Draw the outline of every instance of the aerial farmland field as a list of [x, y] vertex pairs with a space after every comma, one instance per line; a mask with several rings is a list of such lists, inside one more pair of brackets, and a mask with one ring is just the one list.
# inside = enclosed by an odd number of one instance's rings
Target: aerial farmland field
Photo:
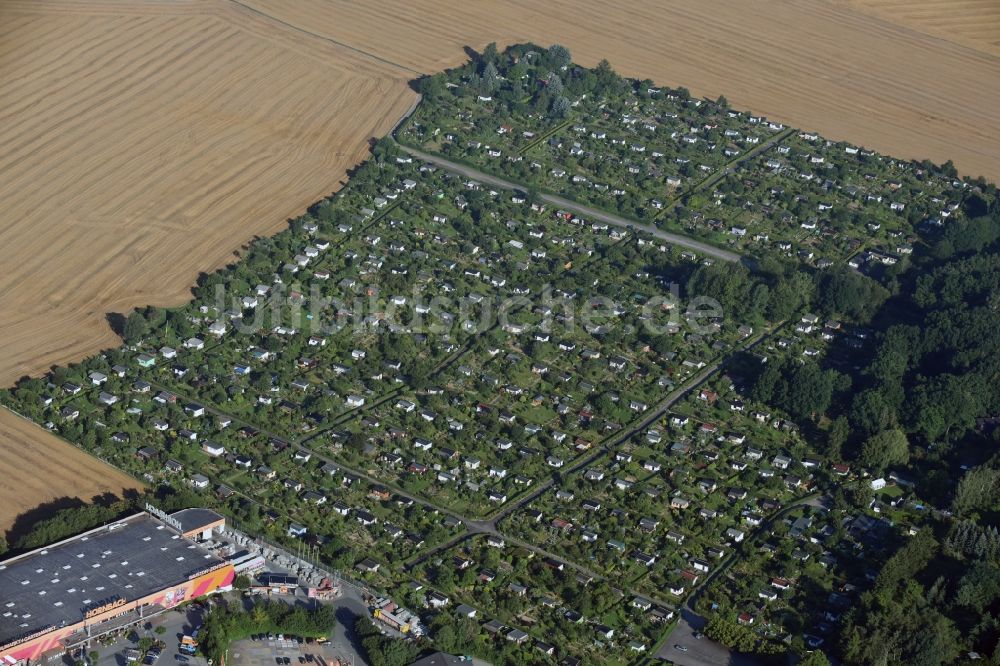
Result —
[[990, 0], [920, 0], [915, 2], [911, 0], [839, 0], [839, 2], [866, 14], [975, 49], [994, 55], [1000, 55], [1000, 5]]
[[418, 610], [439, 648], [511, 664], [563, 657], [574, 664], [675, 658], [694, 626], [678, 604], [708, 620], [705, 636], [742, 652], [838, 652], [848, 664], [924, 652], [908, 635], [938, 635], [941, 658], [998, 646], [934, 585], [918, 601], [947, 605], [885, 641], [865, 628], [882, 624], [864, 589], [891, 596], [896, 553], [925, 550], [921, 584], [942, 561], [977, 578], [971, 556], [1000, 563], [1000, 533], [976, 512], [997, 505], [999, 405], [987, 387], [996, 375], [995, 306], [978, 289], [1000, 275], [1000, 194], [984, 180], [1000, 174], [1000, 9], [989, 0], [676, 0], [505, 2], [295, 0], [11, 0], [0, 5], [0, 342], [1, 531], [65, 505], [145, 489], [183, 491], [239, 522], [245, 531], [309, 551], [328, 566]]
[[996, 177], [1000, 138], [987, 130], [1000, 124], [998, 90], [981, 82], [998, 79], [995, 8], [989, 2], [965, 2], [959, 17], [946, 3], [926, 1], [899, 7], [889, 0], [755, 4], [752, 11], [740, 4], [680, 2], [665, 8], [647, 2], [608, 6], [553, 1], [542, 9], [522, 3], [388, 2], [375, 7], [342, 2], [192, 1], [171, 3], [44, 0], [4, 2], [0, 70], [4, 100], [0, 188], [5, 204], [0, 227], [0, 305], [2, 309], [0, 377], [6, 383], [117, 344], [107, 316], [147, 304], [175, 305], [184, 301], [198, 274], [223, 266], [251, 237], [273, 233], [313, 201], [338, 188], [346, 170], [363, 158], [369, 137], [385, 133], [415, 100], [406, 81], [464, 61], [463, 47], [528, 40], [565, 43], [584, 65], [606, 57], [624, 74], [687, 87], [696, 95], [727, 95], [733, 103], [773, 118], [905, 157], [954, 159], [961, 172]]
[[0, 95], [4, 100], [0, 180], [4, 209], [0, 226], [0, 306], [2, 310], [0, 372], [3, 384], [117, 343], [106, 313], [126, 313], [137, 305], [182, 303], [200, 271], [209, 271], [233, 259], [233, 252], [253, 236], [272, 234], [312, 202], [337, 188], [345, 173], [366, 151], [369, 137], [387, 132], [415, 98], [405, 84], [413, 74], [295, 31], [236, 6], [219, 2], [149, 3], [4, 3]]
[[[543, 10], [520, 3], [389, 2], [363, 7], [339, 1], [280, 3], [268, 0], [234, 3], [60, 2], [4, 2], [3, 95], [18, 102], [5, 109], [4, 220], [0, 233], [7, 272], [2, 283], [4, 353], [0, 357], [0, 378], [10, 381], [116, 342], [104, 315], [149, 303], [179, 304], [199, 272], [217, 268], [251, 236], [273, 232], [308, 203], [336, 188], [346, 169], [361, 158], [367, 137], [385, 132], [413, 101], [405, 80], [461, 63], [465, 47], [526, 40], [565, 43], [583, 65], [607, 57], [621, 73], [687, 87], [696, 95], [727, 96], [731, 102], [774, 119], [902, 157], [954, 160], [962, 173], [997, 177], [1000, 138], [988, 129], [1000, 125], [1000, 91], [982, 83], [1000, 78], [996, 9], [992, 2], [965, 2], [960, 13], [950, 3], [877, 1], [757, 3], [752, 10], [739, 4], [680, 2], [665, 8], [647, 2], [618, 5], [547, 3]], [[29, 47], [40, 35], [60, 46], [45, 50]]]
[[[7, 530], [21, 513], [40, 504], [72, 498], [89, 501], [95, 496], [110, 492], [119, 496], [127, 489], [141, 489], [142, 485], [139, 481], [6, 410], [0, 410], [0, 475], [7, 480], [0, 489], [0, 530]], [[55, 460], [59, 465], [50, 464]]]
[[[845, 140], [888, 154], [914, 159], [953, 160], [964, 175], [1000, 178], [1000, 138], [989, 129], [1000, 124], [1000, 90], [984, 83], [1000, 79], [997, 51], [1000, 35], [996, 3], [988, 0], [956, 3], [937, 0], [764, 1], [751, 3], [687, 0], [665, 3], [648, 0], [623, 3], [557, 0], [543, 4], [522, 0], [500, 3], [471, 3], [454, 0], [387, 1], [361, 8], [346, 0], [302, 0], [293, 4], [272, 0], [249, 0], [246, 4], [310, 30], [363, 48], [428, 74], [462, 63], [466, 46], [479, 50], [493, 40], [500, 46], [520, 42], [566, 45], [580, 64], [592, 66], [605, 57], [622, 74], [668, 86], [686, 86], [695, 96], [726, 97], [734, 105], [788, 124], [812, 129], [833, 140]], [[379, 34], [377, 44], [365, 36]]]
[[[327, 577], [368, 585], [371, 620], [416, 637], [402, 646], [414, 656], [426, 647], [479, 656], [493, 663], [622, 663], [673, 658], [704, 635], [714, 657], [693, 663], [726, 663], [725, 648], [763, 655], [794, 652], [821, 666], [827, 649], [851, 664], [881, 663], [890, 652], [916, 664], [928, 626], [942, 627], [931, 663], [944, 664], [993, 639], [955, 611], [966, 603], [960, 594], [938, 615], [888, 617], [888, 645], [864, 639], [886, 611], [873, 602], [911, 581], [898, 564], [918, 557], [915, 593], [925, 604], [936, 597], [932, 559], [979, 573], [959, 557], [1000, 563], [1000, 531], [979, 527], [977, 509], [997, 505], [996, 421], [1000, 400], [986, 388], [998, 374], [995, 294], [1000, 276], [1000, 193], [989, 182], [961, 175], [954, 164], [892, 157], [676, 87], [618, 75], [606, 60], [591, 69], [574, 64], [568, 47], [528, 43], [471, 54], [468, 63], [415, 81], [422, 98], [337, 191], [319, 199], [278, 233], [244, 243], [238, 260], [200, 277], [186, 305], [134, 308], [121, 326], [125, 344], [20, 380], [0, 393], [3, 406], [155, 488], [156, 497], [218, 509], [247, 533], [279, 542], [329, 566]], [[8, 456], [45, 478], [51, 454], [29, 432]], [[390, 649], [376, 629], [359, 624], [368, 656]], [[326, 37], [352, 53], [409, 73], [416, 69]], [[72, 486], [73, 463], [62, 478], [26, 495]], [[946, 471], [962, 473], [953, 491]]]

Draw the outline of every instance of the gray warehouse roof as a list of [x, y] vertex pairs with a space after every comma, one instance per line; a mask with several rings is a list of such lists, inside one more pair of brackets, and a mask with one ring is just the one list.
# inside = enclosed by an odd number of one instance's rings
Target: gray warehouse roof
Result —
[[0, 565], [0, 644], [49, 628], [74, 624], [81, 621], [88, 610], [116, 598], [132, 601], [187, 581], [195, 574], [224, 563], [221, 559], [176, 532], [148, 514], [141, 513], [50, 546], [4, 561]]
[[180, 523], [182, 528], [185, 533], [205, 526], [224, 519], [224, 517], [216, 512], [209, 509], [201, 508], [190, 508], [174, 512], [170, 517], [176, 519]]

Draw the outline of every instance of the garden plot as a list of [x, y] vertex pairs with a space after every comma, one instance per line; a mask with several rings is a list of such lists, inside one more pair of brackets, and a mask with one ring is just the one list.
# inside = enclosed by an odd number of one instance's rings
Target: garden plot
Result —
[[569, 567], [491, 537], [477, 537], [421, 565], [411, 573], [418, 581], [400, 582], [400, 595], [413, 606], [426, 606], [436, 613], [431, 625], [439, 631], [446, 626], [472, 635], [513, 657], [519, 656], [524, 661], [536, 661], [540, 652], [561, 659], [575, 657], [599, 660], [603, 663], [631, 663], [637, 653], [645, 650], [676, 615], [676, 608], [639, 597], [622, 596], [606, 581], [594, 579]]
[[811, 471], [823, 462], [807, 458], [805, 445], [793, 425], [747, 403], [721, 378], [674, 407], [662, 420], [568, 478], [508, 520], [510, 527], [525, 539], [548, 544], [549, 549], [575, 561], [589, 561], [601, 572], [628, 580], [652, 594], [662, 590], [680, 601], [773, 512], [807, 493], [812, 484]]

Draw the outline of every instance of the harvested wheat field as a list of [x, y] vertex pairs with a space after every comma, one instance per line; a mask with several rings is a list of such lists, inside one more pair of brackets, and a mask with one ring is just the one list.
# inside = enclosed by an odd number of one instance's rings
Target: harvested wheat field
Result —
[[839, 0], [860, 11], [890, 22], [894, 22], [920, 32], [956, 42], [1000, 57], [1000, 3], [995, 0]]
[[74, 447], [38, 426], [4, 409], [0, 409], [0, 475], [5, 480], [0, 486], [0, 536], [10, 528], [19, 514], [40, 504], [63, 498], [78, 498], [87, 502], [95, 496], [111, 492], [120, 498], [125, 490], [141, 488], [141, 484], [133, 478]]
[[724, 94], [732, 104], [796, 126], [816, 130], [831, 138], [849, 140], [899, 157], [954, 161], [962, 173], [1000, 180], [1000, 66], [996, 0], [826, 0], [637, 0], [615, 3], [592, 0], [511, 0], [501, 3], [460, 0], [387, 0], [377, 3], [357, 3], [352, 0], [240, 0], [292, 23], [352, 44], [360, 44], [386, 58], [428, 73], [461, 62], [465, 57], [462, 46], [479, 49], [492, 40], [502, 46], [511, 42], [562, 43], [570, 48], [576, 61], [591, 65], [606, 57], [620, 73], [689, 88], [693, 93], [714, 98]]
[[199, 274], [225, 264], [239, 246], [254, 236], [274, 233], [310, 203], [331, 192], [367, 151], [369, 137], [386, 133], [416, 98], [407, 85], [412, 73], [288, 27], [224, 0], [161, 3], [136, 0], [119, 2], [9, 1], [0, 4], [0, 200], [0, 312], [0, 384], [8, 385], [23, 374], [39, 374], [52, 364], [71, 361], [118, 342], [105, 320], [108, 312], [126, 313], [137, 305], [182, 303]]

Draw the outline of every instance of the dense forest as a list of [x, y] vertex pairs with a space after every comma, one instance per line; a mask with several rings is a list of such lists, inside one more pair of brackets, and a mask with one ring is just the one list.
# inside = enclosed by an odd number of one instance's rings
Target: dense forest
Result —
[[868, 664], [904, 663], [918, 666], [953, 663], [960, 659], [960, 645], [972, 642], [985, 656], [993, 652], [995, 664], [1000, 592], [1000, 536], [995, 526], [986, 528], [971, 520], [956, 522], [940, 542], [929, 530], [921, 531], [902, 547], [879, 572], [872, 590], [863, 594], [861, 604], [849, 614], [844, 631], [843, 655], [849, 663]]
[[[800, 291], [821, 316], [862, 322], [864, 335], [875, 340], [872, 351], [854, 358], [810, 362], [758, 363], [751, 381], [753, 398], [778, 406], [798, 418], [812, 420], [818, 437], [825, 437], [829, 456], [852, 458], [875, 473], [904, 469], [922, 497], [938, 507], [928, 525], [909, 541], [879, 571], [872, 588], [848, 616], [843, 632], [843, 656], [849, 664], [938, 664], [959, 661], [959, 645], [973, 645], [984, 655], [996, 655], [1000, 628], [1000, 538], [997, 531], [1000, 503], [1000, 427], [1000, 396], [994, 388], [1000, 375], [1000, 299], [1000, 210], [995, 196], [987, 203], [980, 193], [972, 193], [964, 204], [972, 220], [929, 239], [907, 271], [883, 275], [878, 280], [852, 272], [817, 273]], [[752, 307], [755, 276], [734, 295], [717, 289], [716, 295], [738, 299], [732, 306]], [[696, 274], [699, 289], [711, 283]]]

